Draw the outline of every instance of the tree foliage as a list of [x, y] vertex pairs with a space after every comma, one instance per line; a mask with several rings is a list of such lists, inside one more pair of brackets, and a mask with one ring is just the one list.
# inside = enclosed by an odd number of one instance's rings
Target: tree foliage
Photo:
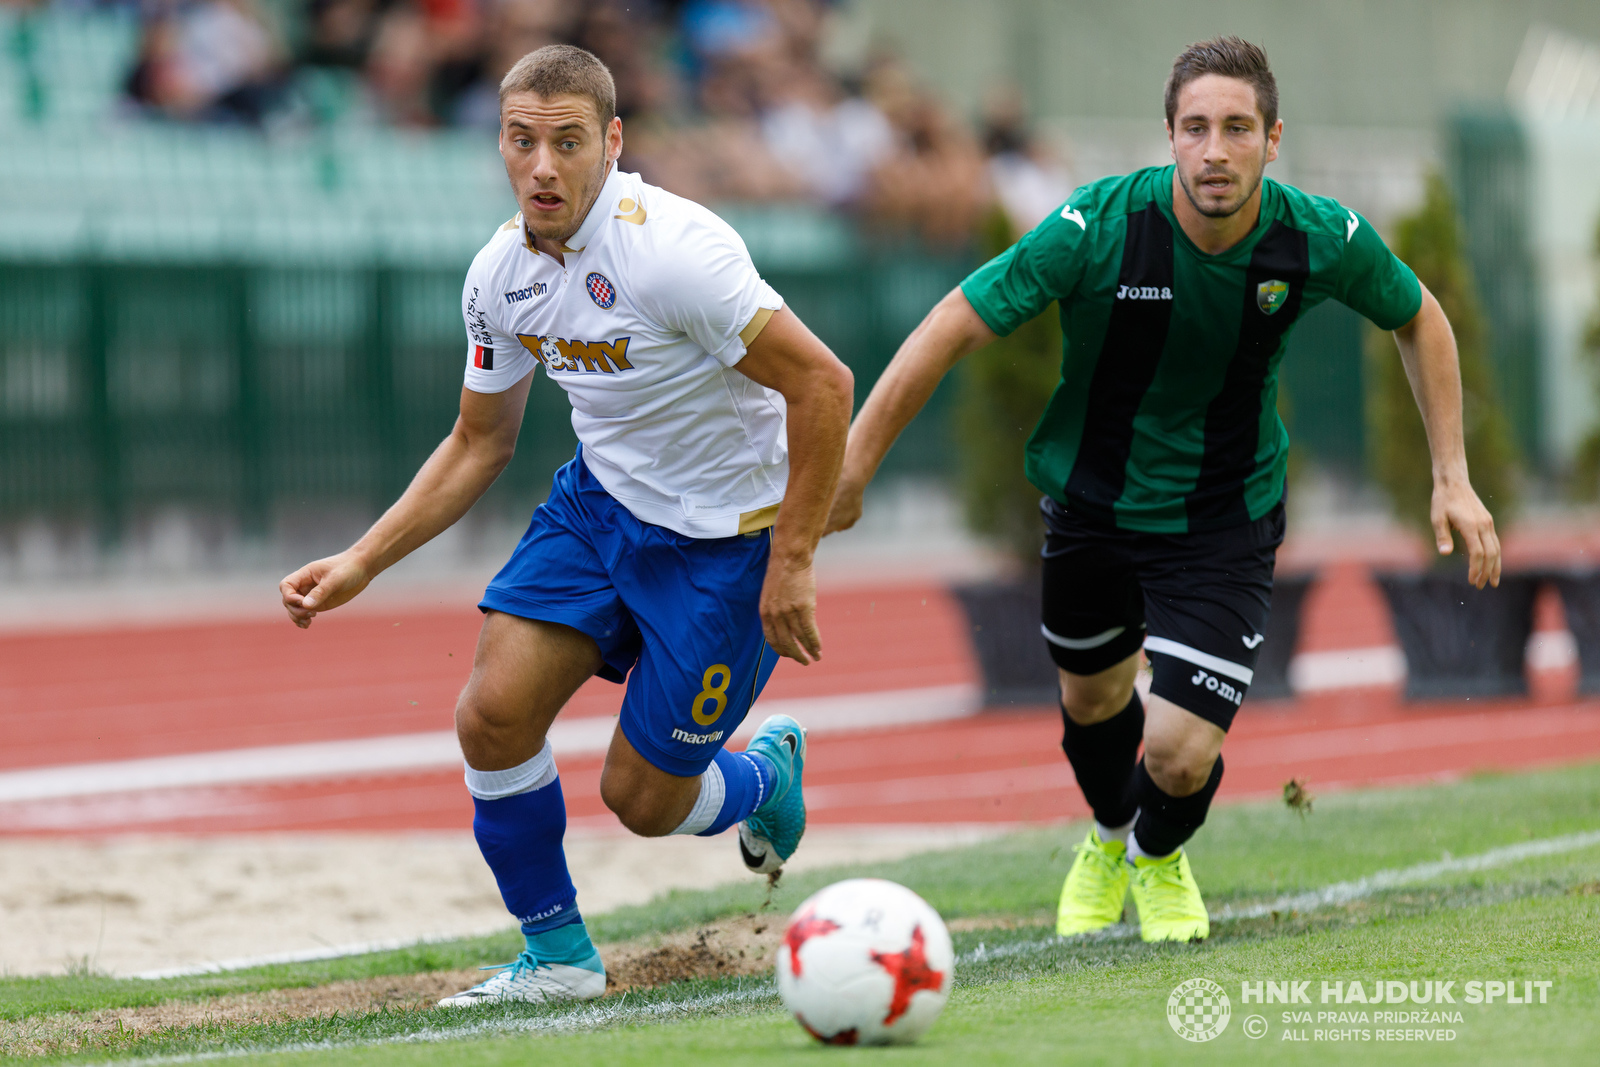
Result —
[[[961, 482], [968, 525], [974, 531], [989, 537], [1024, 566], [1036, 566], [1044, 532], [1038, 510], [1041, 494], [1023, 475], [1024, 447], [1060, 377], [1062, 335], [1055, 303], [1039, 316], [965, 360], [961, 368], [961, 394], [957, 413]], [[998, 255], [1013, 243], [1017, 236], [1003, 210], [994, 208], [982, 228], [986, 256]]]
[[[1422, 208], [1399, 222], [1395, 252], [1438, 300], [1454, 330], [1460, 360], [1467, 462], [1472, 484], [1499, 524], [1507, 522], [1515, 512], [1514, 478], [1515, 450], [1487, 354], [1487, 329], [1476, 287], [1462, 248], [1459, 220], [1446, 185], [1438, 175], [1429, 175]], [[1432, 464], [1425, 429], [1392, 333], [1373, 330], [1367, 347], [1368, 413], [1373, 475], [1389, 496], [1398, 518], [1431, 541]]]
[[[1575, 495], [1582, 499], [1594, 499], [1600, 492], [1600, 425], [1597, 425], [1580, 445], [1575, 465], [1573, 485]], [[1597, 401], [1600, 401], [1600, 293], [1597, 293], [1596, 304], [1584, 336], [1583, 353], [1593, 375]], [[1600, 220], [1597, 220], [1595, 239], [1595, 256], [1600, 262]]]

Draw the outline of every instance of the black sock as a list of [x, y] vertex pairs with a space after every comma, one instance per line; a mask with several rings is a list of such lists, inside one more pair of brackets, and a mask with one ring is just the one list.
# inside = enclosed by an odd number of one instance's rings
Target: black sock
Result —
[[1196, 793], [1183, 797], [1172, 797], [1161, 790], [1153, 781], [1145, 768], [1144, 761], [1140, 760], [1134, 774], [1135, 784], [1134, 791], [1139, 809], [1134, 835], [1141, 849], [1151, 857], [1165, 857], [1180, 847], [1204, 824], [1208, 810], [1223, 775], [1223, 759], [1219, 753], [1206, 784]]
[[1135, 762], [1143, 734], [1145, 715], [1139, 694], [1135, 691], [1124, 709], [1108, 719], [1087, 726], [1074, 723], [1063, 706], [1064, 733], [1062, 747], [1097, 821], [1106, 827], [1120, 827], [1132, 820], [1139, 803], [1133, 792]]

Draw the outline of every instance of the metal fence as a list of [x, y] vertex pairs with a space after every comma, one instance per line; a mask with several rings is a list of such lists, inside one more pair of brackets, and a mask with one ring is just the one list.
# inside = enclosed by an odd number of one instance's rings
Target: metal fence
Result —
[[[0, 521], [29, 517], [93, 522], [109, 543], [138, 515], [173, 505], [233, 514], [245, 533], [264, 533], [283, 507], [353, 505], [374, 513], [393, 498], [452, 425], [466, 350], [459, 308], [462, 269], [305, 268], [217, 265], [13, 262], [0, 264]], [[899, 342], [970, 264], [956, 259], [902, 256], [823, 271], [766, 274], [792, 307], [855, 371], [863, 397]], [[494, 502], [520, 510], [543, 496], [551, 471], [574, 450], [567, 400], [558, 387], [541, 380], [532, 392], [516, 459], [491, 492]], [[942, 391], [893, 453], [892, 470], [939, 473], [948, 466], [953, 448], [944, 429], [949, 398]]]

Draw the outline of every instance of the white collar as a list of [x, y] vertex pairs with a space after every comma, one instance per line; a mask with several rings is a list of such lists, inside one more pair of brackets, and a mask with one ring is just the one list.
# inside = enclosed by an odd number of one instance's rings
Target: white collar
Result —
[[580, 227], [565, 243], [562, 252], [581, 252], [586, 248], [605, 219], [622, 191], [623, 182], [619, 168], [614, 161], [600, 191]]
[[[623, 190], [624, 180], [617, 165], [614, 161], [608, 165], [610, 169], [601, 189], [584, 220], [576, 232], [568, 238], [561, 248], [563, 254], [581, 253], [592, 239], [610, 209], [609, 205], [614, 204]], [[525, 213], [519, 213], [523, 234], [524, 244], [528, 249], [538, 253], [533, 236], [527, 226]]]

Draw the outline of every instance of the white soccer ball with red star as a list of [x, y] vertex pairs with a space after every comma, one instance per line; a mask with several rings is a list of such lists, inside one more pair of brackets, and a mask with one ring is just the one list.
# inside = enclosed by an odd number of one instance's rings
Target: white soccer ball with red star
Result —
[[803, 1027], [822, 1043], [842, 1045], [904, 1043], [916, 1040], [933, 1024], [948, 998], [953, 983], [954, 957], [950, 936], [939, 914], [914, 892], [894, 882], [878, 879], [853, 879], [829, 885], [803, 902], [790, 920], [777, 958], [776, 977], [782, 1001]]

